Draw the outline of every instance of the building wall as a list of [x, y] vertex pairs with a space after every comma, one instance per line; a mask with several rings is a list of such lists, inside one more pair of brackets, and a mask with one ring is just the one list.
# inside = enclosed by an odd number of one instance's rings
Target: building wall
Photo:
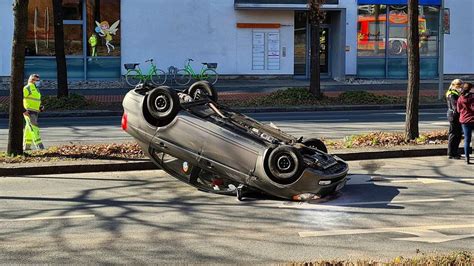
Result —
[[345, 9], [346, 17], [345, 21], [346, 25], [346, 30], [345, 37], [346, 47], [349, 49], [345, 51], [345, 75], [356, 75], [357, 71], [357, 23], [358, 15], [357, 0], [340, 0], [338, 5], [326, 5], [327, 8], [335, 7]]
[[[293, 74], [294, 62], [294, 11], [286, 11], [234, 10], [233, 0], [183, 0], [177, 1], [161, 0], [121, 0], [122, 63], [133, 62], [143, 62], [150, 58], [155, 58], [159, 67], [164, 69], [171, 65], [181, 68], [187, 58], [195, 58], [194, 69], [200, 69], [200, 62], [219, 62], [218, 72], [222, 74]], [[446, 0], [446, 6], [451, 12], [451, 35], [445, 35], [445, 61], [444, 66], [446, 74], [474, 74], [474, 26], [471, 17], [474, 12], [474, 0]], [[254, 72], [251, 68], [252, 50], [252, 29], [236, 29], [237, 22], [256, 23], [279, 23], [283, 25], [280, 29], [280, 48], [286, 47], [286, 57], [281, 57], [280, 70]], [[357, 75], [357, 0], [340, 0], [338, 5], [326, 5], [326, 8], [345, 9], [346, 21], [345, 43], [349, 51], [345, 51], [345, 75]], [[11, 69], [11, 55], [13, 27], [12, 1], [2, 0], [0, 4], [0, 61], [0, 76], [9, 76]]]
[[[165, 69], [172, 65], [182, 68], [187, 58], [191, 58], [195, 60], [192, 65], [196, 70], [201, 68], [201, 62], [218, 62], [218, 73], [225, 74], [293, 74], [293, 12], [287, 11], [235, 11], [233, 0], [209, 0], [203, 1], [189, 0], [175, 1], [171, 4], [169, 0], [122, 0], [122, 63], [133, 62], [142, 62], [149, 58], [156, 58], [159, 68]], [[252, 30], [246, 29], [237, 29], [236, 22], [255, 23], [259, 22], [272, 23], [280, 23], [286, 25], [280, 29], [281, 47], [287, 47], [287, 56], [281, 59], [281, 65], [280, 70], [258, 72], [252, 70]], [[143, 9], [143, 5], [150, 8]]]
[[13, 28], [13, 22], [12, 1], [2, 0], [0, 3], [0, 56], [0, 76], [11, 76], [11, 58], [12, 50]]
[[[238, 23], [279, 23], [283, 26], [279, 29], [280, 35], [280, 70], [252, 70], [252, 53], [253, 29], [236, 29], [237, 41], [236, 74], [253, 74], [257, 75], [264, 74], [285, 74], [292, 75], [294, 72], [294, 11], [270, 11], [248, 10], [236, 10], [236, 18]], [[254, 29], [257, 31], [273, 31], [275, 30], [270, 30]], [[286, 51], [286, 55], [281, 54], [284, 48]], [[235, 22], [233, 27], [235, 30]]]
[[450, 8], [451, 20], [450, 34], [445, 36], [445, 50], [444, 73], [447, 74], [474, 74], [474, 23], [473, 19], [474, 9], [474, 0], [446, 0], [445, 2], [446, 8]]

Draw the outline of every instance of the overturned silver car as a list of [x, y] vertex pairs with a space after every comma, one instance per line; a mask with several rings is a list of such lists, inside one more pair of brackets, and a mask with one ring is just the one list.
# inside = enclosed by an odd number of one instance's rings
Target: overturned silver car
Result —
[[201, 190], [210, 192], [235, 195], [241, 200], [247, 191], [255, 191], [285, 199], [298, 200], [307, 200], [324, 196], [339, 190], [345, 185], [349, 165], [339, 158], [328, 154], [325, 146], [319, 139], [313, 138], [308, 139], [296, 138], [283, 132], [274, 126], [263, 124], [251, 118], [219, 104], [216, 91], [209, 83], [200, 80], [184, 91], [177, 91], [169, 87], [163, 86], [156, 88], [140, 85], [128, 93], [123, 101], [124, 113], [122, 120], [122, 128], [136, 139], [144, 151], [154, 163], [171, 175]]

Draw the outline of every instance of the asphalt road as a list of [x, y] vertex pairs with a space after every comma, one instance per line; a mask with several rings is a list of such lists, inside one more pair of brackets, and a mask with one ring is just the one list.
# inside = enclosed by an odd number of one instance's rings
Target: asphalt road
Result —
[[[296, 136], [313, 137], [323, 137], [327, 139], [340, 139], [346, 136], [376, 131], [404, 131], [405, 111], [374, 111], [350, 111], [328, 112], [290, 112], [268, 113], [255, 113], [250, 115], [260, 121], [267, 123], [272, 122], [285, 131]], [[120, 117], [98, 117], [76, 118], [40, 118], [40, 123], [43, 141], [46, 146], [74, 143], [108, 143], [132, 140], [120, 127]], [[445, 109], [420, 111], [420, 131], [426, 131], [449, 128], [447, 123]], [[0, 150], [6, 150], [8, 119], [0, 119]]]
[[318, 260], [323, 259], [389, 259], [397, 256], [414, 257], [417, 251], [446, 253], [463, 250], [474, 251], [474, 185], [473, 166], [466, 165], [461, 161], [447, 161], [444, 156], [409, 159], [398, 159], [350, 162], [351, 179], [339, 195], [326, 201], [298, 203], [261, 198], [239, 202], [233, 197], [204, 193], [176, 180], [159, 170], [154, 171], [9, 177], [0, 178], [0, 262], [7, 264], [95, 264], [208, 263], [259, 263]]

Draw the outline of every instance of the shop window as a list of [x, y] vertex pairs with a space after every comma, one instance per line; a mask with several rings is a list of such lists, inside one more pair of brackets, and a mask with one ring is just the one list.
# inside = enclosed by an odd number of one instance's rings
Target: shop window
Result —
[[82, 25], [78, 25], [68, 24], [69, 25], [64, 25], [64, 43], [65, 53], [68, 57], [70, 55], [73, 56], [82, 56], [83, 54], [83, 36]]
[[52, 5], [52, 0], [30, 0], [28, 8], [28, 23], [27, 32], [26, 55], [29, 56], [50, 56], [54, 55], [54, 21]]
[[82, 0], [61, 0], [64, 2], [62, 3], [63, 9], [63, 14], [64, 20], [82, 20], [83, 7]]
[[[407, 6], [401, 5], [359, 5], [358, 34], [358, 75], [362, 77], [399, 78], [403, 78], [407, 77], [408, 21], [408, 14]], [[438, 45], [439, 25], [439, 8], [434, 6], [420, 6], [419, 24], [421, 67], [422, 78], [431, 78], [437, 76]]]
[[421, 56], [433, 56], [437, 57], [438, 55], [439, 20], [440, 8], [433, 6], [423, 6], [420, 10], [420, 15], [423, 19], [423, 23], [420, 23], [420, 50]]
[[359, 6], [358, 27], [358, 56], [385, 56], [386, 23], [386, 5], [365, 5]]
[[[95, 78], [115, 79], [120, 77], [120, 56], [121, 52], [120, 31], [120, 0], [63, 0], [62, 7], [64, 18], [64, 47], [67, 58], [68, 78], [74, 79]], [[29, 0], [28, 17], [29, 15], [27, 38], [26, 53], [28, 57], [25, 64], [28, 73], [33, 72], [40, 73], [43, 78], [56, 78], [55, 67], [54, 18], [52, 0]], [[95, 38], [94, 42], [90, 41]], [[98, 58], [90, 58], [93, 56]]]
[[[87, 56], [120, 56], [121, 52], [120, 13], [120, 0], [89, 0], [87, 3], [87, 29], [88, 47]], [[95, 43], [95, 47], [92, 45]]]

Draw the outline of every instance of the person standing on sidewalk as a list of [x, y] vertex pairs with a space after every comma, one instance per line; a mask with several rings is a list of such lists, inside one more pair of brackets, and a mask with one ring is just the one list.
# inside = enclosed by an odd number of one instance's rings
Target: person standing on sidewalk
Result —
[[452, 82], [446, 94], [447, 106], [448, 106], [447, 117], [450, 124], [449, 128], [448, 137], [448, 159], [461, 159], [459, 152], [459, 145], [461, 141], [462, 137], [462, 127], [459, 121], [459, 113], [457, 107], [457, 103], [463, 83], [461, 79], [456, 79], [452, 81]]
[[33, 143], [37, 149], [44, 149], [40, 133], [38, 122], [38, 118], [39, 112], [43, 111], [44, 108], [41, 104], [41, 94], [38, 88], [41, 84], [40, 80], [40, 76], [37, 74], [31, 74], [28, 80], [28, 84], [23, 88], [23, 101], [24, 109], [26, 110], [23, 114], [26, 123], [25, 123], [23, 143], [23, 150], [30, 150]]
[[474, 128], [474, 94], [470, 92], [473, 86], [471, 83], [465, 83], [461, 92], [461, 95], [458, 100], [457, 105], [460, 115], [460, 120], [464, 134], [465, 139], [464, 148], [465, 155], [467, 164], [470, 164], [470, 145], [472, 137], [472, 131]]

